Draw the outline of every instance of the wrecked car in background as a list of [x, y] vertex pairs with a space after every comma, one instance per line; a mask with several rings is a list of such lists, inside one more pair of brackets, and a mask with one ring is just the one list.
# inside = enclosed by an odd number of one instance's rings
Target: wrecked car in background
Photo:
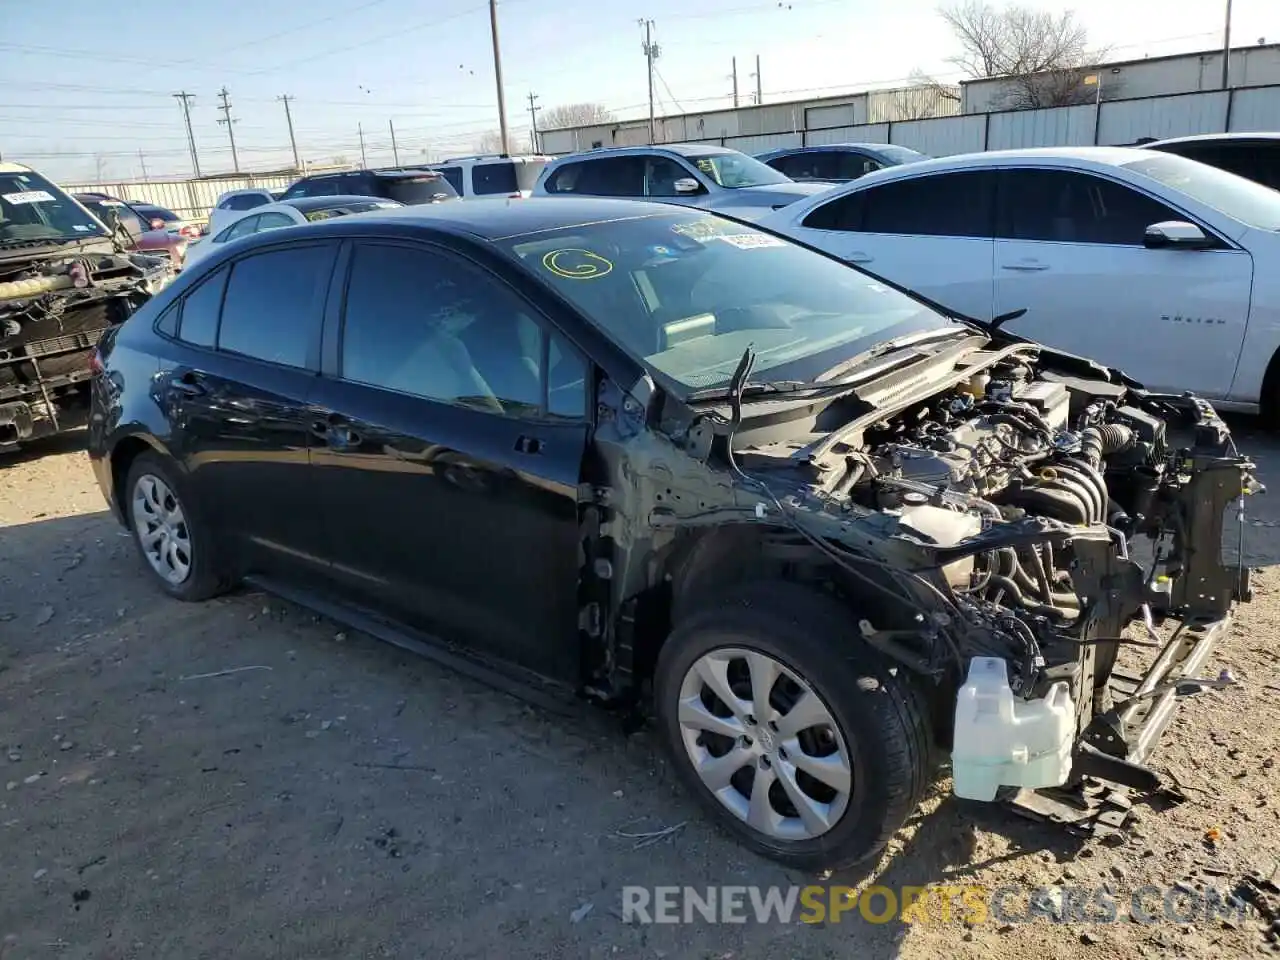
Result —
[[[107, 501], [134, 536], [148, 576], [170, 596], [195, 601], [217, 595], [243, 577], [372, 634], [425, 651], [421, 629], [451, 641], [449, 662], [462, 669], [469, 644], [492, 679], [498, 657], [640, 720], [651, 706], [680, 776], [713, 816], [756, 851], [797, 867], [829, 867], [873, 857], [910, 815], [934, 776], [935, 744], [951, 752], [956, 793], [1081, 823], [1116, 813], [1098, 798], [1162, 789], [1147, 761], [1180, 696], [1231, 682], [1202, 672], [1237, 603], [1250, 597], [1249, 572], [1222, 559], [1223, 511], [1259, 486], [1213, 407], [1192, 397], [1150, 394], [1118, 371], [1026, 342], [989, 323], [958, 317], [812, 249], [705, 211], [632, 201], [565, 198], [554, 203], [452, 204], [377, 211], [245, 238], [198, 264], [102, 343], [88, 455]], [[1135, 675], [1118, 668], [1122, 646], [1152, 655]], [[1154, 543], [1154, 560], [1139, 562], [1139, 542]]]
[[19, 442], [83, 424], [87, 411], [92, 351], [103, 332], [119, 323], [172, 278], [172, 265], [160, 258], [121, 251], [108, 228], [54, 184], [30, 168], [15, 163], [0, 163], [0, 453], [14, 449]]

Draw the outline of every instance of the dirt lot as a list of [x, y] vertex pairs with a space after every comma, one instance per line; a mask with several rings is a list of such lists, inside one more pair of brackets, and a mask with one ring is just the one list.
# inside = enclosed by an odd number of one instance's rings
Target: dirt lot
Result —
[[[0, 793], [0, 957], [118, 958], [279, 957], [817, 957], [1236, 956], [1271, 951], [1260, 919], [1135, 922], [1126, 918], [1133, 891], [1152, 883], [1147, 908], [1157, 913], [1165, 890], [1184, 918], [1194, 891], [1231, 890], [1252, 867], [1270, 874], [1280, 853], [1279, 688], [1273, 688], [1280, 620], [1280, 489], [1251, 505], [1246, 558], [1262, 568], [1257, 593], [1213, 667], [1230, 666], [1245, 687], [1189, 701], [1164, 741], [1156, 765], [1173, 771], [1190, 799], [1165, 813], [1143, 810], [1135, 833], [1121, 845], [1080, 844], [1056, 830], [951, 799], [946, 780], [872, 871], [821, 879], [790, 872], [746, 853], [706, 824], [671, 776], [651, 733], [624, 739], [606, 717], [567, 721], [261, 594], [245, 593], [197, 607], [163, 599], [144, 578], [129, 541], [107, 514], [74, 436], [0, 464]], [[868, 923], [852, 910], [839, 923], [646, 925], [622, 922], [622, 886], [815, 883], [1012, 887], [1005, 910], [1025, 914], [1031, 887], [1053, 884], [1113, 894], [1120, 913], [1116, 923], [961, 921]], [[1280, 444], [1240, 422], [1240, 447], [1259, 459], [1263, 481], [1280, 482]], [[624, 836], [683, 824], [683, 828], [649, 846]]]

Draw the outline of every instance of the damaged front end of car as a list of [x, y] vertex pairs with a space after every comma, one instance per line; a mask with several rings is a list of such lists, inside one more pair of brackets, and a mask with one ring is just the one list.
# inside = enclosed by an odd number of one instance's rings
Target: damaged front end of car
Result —
[[21, 442], [81, 425], [88, 408], [87, 384], [93, 373], [91, 355], [104, 332], [124, 321], [134, 310], [173, 279], [173, 267], [163, 258], [121, 251], [107, 239], [86, 242], [32, 241], [0, 247], [0, 452], [17, 446]]
[[[1248, 569], [1223, 555], [1224, 512], [1262, 488], [1211, 405], [1193, 396], [1154, 395], [1113, 370], [1027, 343], [973, 336], [896, 360], [831, 400], [788, 395], [754, 401], [735, 411], [667, 404], [659, 432], [668, 442], [619, 438], [615, 457], [608, 429], [598, 439], [630, 504], [644, 504], [645, 522], [615, 541], [633, 555], [614, 583], [622, 599], [662, 575], [679, 599], [736, 575], [745, 554], [772, 558], [771, 575], [806, 580], [845, 599], [866, 643], [912, 674], [933, 704], [937, 739], [952, 751], [955, 792], [970, 799], [1009, 801], [1022, 812], [1088, 830], [1123, 822], [1127, 788], [1152, 793], [1165, 789], [1148, 762], [1181, 697], [1233, 682], [1206, 669], [1213, 648], [1229, 629], [1234, 605], [1251, 599]], [[624, 628], [598, 662], [597, 682], [632, 662], [634, 644]]]

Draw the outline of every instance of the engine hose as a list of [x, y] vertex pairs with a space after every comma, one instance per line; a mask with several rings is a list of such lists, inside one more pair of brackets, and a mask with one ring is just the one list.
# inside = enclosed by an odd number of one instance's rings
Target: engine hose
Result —
[[1022, 402], [1007, 401], [1001, 402], [988, 400], [978, 404], [978, 409], [982, 411], [991, 410], [1008, 413], [1015, 413], [1032, 424], [1048, 438], [1052, 437], [1053, 431], [1037, 410], [1029, 404]]
[[1080, 433], [1082, 457], [1096, 468], [1100, 468], [1102, 457], [1123, 451], [1134, 442], [1134, 434], [1132, 429], [1122, 424], [1109, 423], [1098, 427], [1088, 427]]
[[1067, 613], [1053, 606], [1028, 598], [1011, 578], [998, 574], [992, 574], [990, 585], [1004, 591], [1019, 606], [1034, 613], [1060, 620], [1067, 618]]

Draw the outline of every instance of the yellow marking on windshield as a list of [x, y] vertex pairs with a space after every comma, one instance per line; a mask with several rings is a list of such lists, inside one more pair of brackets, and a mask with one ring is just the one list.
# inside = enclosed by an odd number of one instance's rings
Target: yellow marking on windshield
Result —
[[605, 276], [613, 271], [613, 263], [604, 257], [585, 249], [575, 248], [565, 248], [548, 252], [542, 259], [543, 267], [558, 276], [569, 279], [593, 279]]

